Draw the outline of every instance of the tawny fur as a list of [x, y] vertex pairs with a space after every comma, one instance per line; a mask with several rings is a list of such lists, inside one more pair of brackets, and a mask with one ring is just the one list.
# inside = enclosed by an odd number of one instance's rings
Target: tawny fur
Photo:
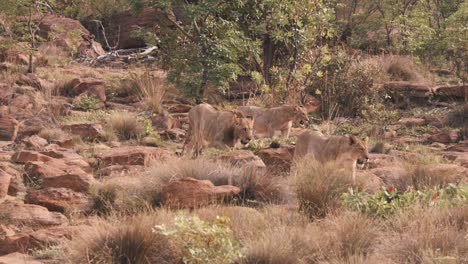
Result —
[[308, 117], [306, 112], [303, 108], [298, 106], [285, 105], [280, 107], [268, 108], [264, 108], [253, 106], [242, 106], [237, 108], [246, 115], [253, 116], [254, 120], [254, 133], [257, 137], [261, 134], [266, 134], [269, 138], [273, 138], [276, 131], [281, 131], [281, 135], [286, 138], [289, 138], [290, 133], [293, 121], [304, 121], [308, 122]]
[[358, 160], [365, 162], [369, 159], [368, 150], [368, 136], [362, 141], [354, 136], [326, 136], [317, 131], [306, 131], [299, 135], [296, 143], [296, 147], [294, 156], [294, 160], [297, 161], [307, 156], [312, 156], [317, 160], [323, 163], [330, 161], [335, 161], [346, 170], [352, 171], [353, 182], [355, 181], [356, 167]]
[[192, 152], [195, 156], [199, 155], [204, 147], [212, 147], [221, 149], [232, 148], [239, 143], [246, 144], [253, 138], [253, 118], [244, 115], [238, 111], [219, 111], [210, 105], [208, 104], [201, 104], [192, 108], [189, 112], [189, 129], [184, 146], [183, 154]]

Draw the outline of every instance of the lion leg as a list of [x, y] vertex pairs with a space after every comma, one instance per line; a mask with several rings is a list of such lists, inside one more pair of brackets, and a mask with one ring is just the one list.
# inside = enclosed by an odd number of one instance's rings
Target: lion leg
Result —
[[292, 121], [290, 121], [285, 129], [281, 130], [281, 133], [284, 138], [288, 139], [289, 137], [292, 126]]
[[275, 131], [272, 127], [268, 127], [268, 131], [267, 131], [269, 138], [273, 139], [274, 135], [275, 135]]

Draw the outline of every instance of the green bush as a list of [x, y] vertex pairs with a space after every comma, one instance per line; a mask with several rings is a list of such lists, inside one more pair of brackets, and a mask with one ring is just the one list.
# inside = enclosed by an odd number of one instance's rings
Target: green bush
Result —
[[377, 216], [385, 218], [393, 214], [397, 211], [408, 207], [412, 205], [419, 204], [425, 206], [435, 206], [433, 205], [448, 206], [465, 203], [468, 199], [468, 186], [458, 186], [450, 184], [444, 188], [435, 188], [422, 191], [410, 190], [404, 193], [399, 194], [397, 189], [391, 186], [383, 189], [377, 192], [372, 195], [365, 192], [358, 192], [352, 189], [342, 195], [343, 202], [343, 206], [359, 212], [366, 213], [373, 216]]
[[100, 102], [98, 98], [94, 96], [89, 96], [85, 95], [81, 97], [80, 100], [75, 101], [73, 105], [76, 108], [86, 111], [97, 110], [100, 108], [99, 104], [101, 103]]
[[202, 220], [195, 216], [178, 215], [174, 221], [174, 225], [170, 227], [163, 225], [156, 225], [153, 230], [154, 233], [161, 234], [174, 238], [182, 247], [183, 259], [184, 263], [235, 263], [243, 257], [241, 250], [241, 246], [238, 240], [234, 237], [231, 229], [227, 225], [229, 218], [223, 217], [219, 217], [213, 222], [207, 222]]

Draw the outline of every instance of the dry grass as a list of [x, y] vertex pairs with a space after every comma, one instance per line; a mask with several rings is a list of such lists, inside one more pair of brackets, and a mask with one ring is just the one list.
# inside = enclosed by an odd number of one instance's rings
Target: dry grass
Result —
[[351, 172], [346, 172], [341, 169], [338, 164], [331, 162], [323, 164], [311, 158], [307, 158], [298, 163], [294, 183], [297, 196], [299, 203], [300, 209], [307, 213], [310, 217], [322, 217], [340, 207], [341, 202], [340, 197], [345, 192], [352, 186], [352, 177], [348, 174]]
[[388, 229], [380, 235], [381, 243], [377, 250], [379, 254], [391, 259], [398, 263], [444, 263], [437, 261], [437, 258], [446, 257], [457, 259], [454, 263], [466, 263], [468, 260], [468, 244], [466, 242], [468, 231], [468, 209], [466, 206], [459, 208], [444, 209], [434, 207], [428, 208], [415, 207], [409, 210], [403, 211], [396, 215], [386, 223]]
[[100, 221], [92, 225], [88, 231], [80, 233], [70, 244], [72, 263], [119, 263], [123, 264], [138, 263], [181, 263], [181, 251], [167, 236], [156, 234], [151, 231], [155, 224], [160, 224], [167, 223], [172, 219], [171, 215], [163, 211], [159, 211], [150, 215], [144, 215], [131, 218], [126, 221], [117, 222], [111, 220], [106, 222]]
[[107, 124], [114, 132], [120, 140], [128, 140], [137, 138], [141, 136], [145, 133], [145, 129], [143, 124], [135, 114], [126, 112], [114, 112], [107, 120]]
[[462, 136], [464, 139], [468, 139], [468, 103], [466, 103], [460, 106], [459, 106], [453, 110], [449, 113], [446, 120], [445, 121], [445, 125], [452, 127], [460, 128]]
[[66, 139], [70, 137], [70, 135], [64, 131], [60, 129], [56, 128], [53, 128], [49, 129], [45, 128], [40, 131], [38, 135], [39, 136], [45, 139], [49, 142], [54, 142]]
[[163, 71], [153, 72], [146, 71], [141, 75], [132, 74], [132, 78], [136, 85], [138, 92], [139, 97], [141, 102], [143, 102], [147, 110], [151, 111], [155, 113], [162, 113], [162, 103], [163, 99], [166, 94], [168, 85], [166, 81], [166, 75]]

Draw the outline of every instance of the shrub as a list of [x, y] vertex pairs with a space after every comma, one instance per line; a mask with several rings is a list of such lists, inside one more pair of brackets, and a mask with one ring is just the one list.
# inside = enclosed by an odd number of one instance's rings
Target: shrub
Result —
[[452, 127], [460, 128], [461, 130], [462, 137], [466, 139], [468, 138], [468, 103], [466, 103], [456, 108], [448, 114], [447, 118], [445, 122], [446, 125]]
[[144, 125], [135, 114], [124, 112], [114, 112], [107, 120], [107, 124], [115, 133], [120, 140], [128, 140], [137, 138], [145, 134], [145, 129]]
[[58, 141], [65, 139], [69, 137], [69, 134], [60, 129], [56, 129], [43, 129], [39, 132], [38, 136], [39, 136], [45, 139], [49, 142], [53, 142]]
[[71, 260], [75, 263], [120, 263], [124, 264], [137, 263], [180, 263], [181, 259], [180, 251], [176, 244], [166, 236], [151, 232], [152, 227], [162, 221], [159, 217], [153, 215], [142, 217], [134, 217], [127, 221], [117, 222], [99, 222], [95, 224], [88, 230], [77, 235], [78, 237], [73, 239], [70, 246], [72, 253]]
[[380, 242], [377, 251], [382, 255], [399, 263], [441, 263], [441, 258], [452, 258], [453, 263], [465, 263], [468, 259], [468, 245], [466, 242], [466, 234], [468, 230], [468, 208], [465, 206], [457, 208], [442, 208], [434, 207], [429, 209], [421, 206], [415, 206], [407, 210], [401, 211], [386, 222], [387, 224], [387, 230], [381, 234]]
[[74, 101], [73, 106], [76, 108], [86, 111], [97, 110], [100, 108], [99, 104], [101, 103], [100, 102], [98, 98], [94, 96], [90, 96], [84, 95], [78, 100]]
[[365, 192], [357, 192], [352, 189], [342, 195], [343, 205], [344, 206], [353, 210], [368, 214], [373, 216], [388, 217], [399, 211], [407, 208], [411, 206], [416, 205], [427, 207], [438, 205], [445, 206], [451, 206], [459, 204], [462, 204], [468, 200], [468, 190], [467, 186], [460, 186], [450, 185], [444, 188], [437, 188], [420, 191], [411, 190], [401, 194], [399, 194], [396, 188], [390, 186], [382, 190], [371, 195]]
[[328, 213], [337, 209], [340, 205], [340, 197], [352, 184], [352, 176], [340, 169], [337, 163], [331, 162], [323, 164], [316, 160], [311, 158], [306, 158], [298, 164], [297, 169], [295, 183], [295, 189], [299, 203], [300, 209], [312, 217], [323, 217]]
[[225, 217], [219, 217], [213, 222], [202, 221], [198, 217], [194, 216], [179, 215], [174, 219], [174, 226], [158, 225], [153, 228], [153, 233], [162, 234], [168, 237], [173, 238], [182, 246], [183, 259], [184, 263], [234, 263], [242, 258], [241, 246], [239, 241], [232, 235], [232, 231], [227, 225], [229, 219]]
[[134, 75], [132, 76], [137, 88], [139, 97], [141, 102], [143, 102], [147, 109], [155, 113], [162, 113], [162, 101], [167, 91], [167, 86], [166, 77], [163, 72], [158, 72], [152, 73], [147, 71], [140, 76]]

